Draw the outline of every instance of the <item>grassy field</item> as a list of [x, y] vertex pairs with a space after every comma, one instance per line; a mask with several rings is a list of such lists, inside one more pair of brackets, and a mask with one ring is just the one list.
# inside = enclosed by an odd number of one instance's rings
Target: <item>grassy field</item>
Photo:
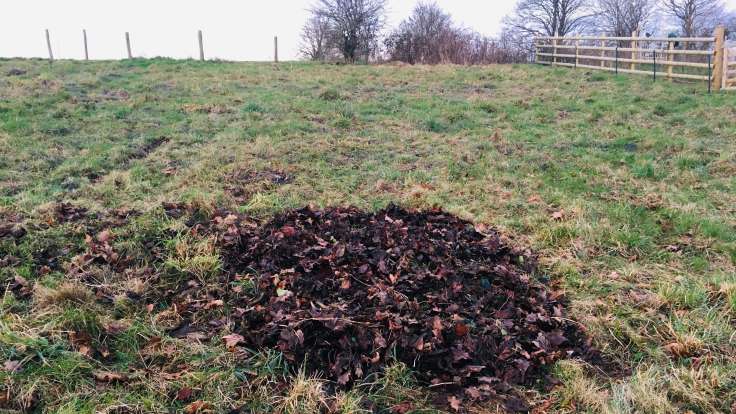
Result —
[[[736, 402], [736, 94], [706, 94], [703, 84], [678, 84], [585, 71], [531, 66], [340, 66], [287, 63], [277, 65], [158, 60], [95, 63], [0, 60], [0, 224], [13, 229], [0, 240], [0, 363], [0, 411], [33, 407], [36, 412], [225, 412], [242, 406], [255, 412], [303, 413], [329, 408], [339, 413], [398, 412], [408, 400], [416, 412], [432, 412], [431, 393], [416, 384], [408, 367], [397, 364], [349, 392], [333, 392], [330, 384], [286, 366], [277, 352], [241, 354], [229, 351], [221, 338], [175, 338], [166, 333], [177, 313], [155, 295], [170, 274], [203, 275], [219, 272], [223, 261], [209, 239], [188, 234], [182, 220], [165, 216], [162, 202], [185, 202], [206, 212], [221, 207], [262, 218], [291, 207], [351, 205], [372, 211], [393, 202], [418, 209], [439, 206], [461, 217], [498, 228], [516, 245], [527, 246], [540, 256], [539, 278], [566, 292], [569, 316], [580, 322], [618, 369], [608, 373], [580, 362], [564, 361], [550, 370], [563, 383], [550, 391], [534, 389], [524, 391], [541, 412], [633, 413], [733, 412]], [[87, 233], [132, 260], [123, 272], [102, 264], [80, 276], [73, 259], [88, 249]], [[491, 404], [470, 408], [476, 412], [497, 412]], [[80, 220], [75, 217], [76, 206], [89, 209]], [[230, 318], [226, 304], [212, 310]]]

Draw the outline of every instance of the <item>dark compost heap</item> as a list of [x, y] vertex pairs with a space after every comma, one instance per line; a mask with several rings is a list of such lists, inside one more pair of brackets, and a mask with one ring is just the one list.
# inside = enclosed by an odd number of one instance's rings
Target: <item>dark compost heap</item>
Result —
[[410, 365], [421, 379], [429, 383], [451, 383], [487, 397], [509, 389], [509, 385], [531, 385], [543, 378], [548, 367], [560, 358], [589, 357], [594, 353], [575, 323], [564, 318], [561, 296], [532, 279], [532, 257], [503, 243], [496, 232], [480, 232], [470, 223], [438, 210], [418, 212], [391, 206], [373, 214], [346, 207], [318, 211], [308, 208], [287, 212], [260, 226], [243, 224], [238, 220], [218, 218], [219, 227], [229, 227], [223, 238], [225, 265], [241, 280], [251, 281], [252, 291], [235, 299], [243, 315], [237, 320], [235, 332], [242, 334], [248, 348], [279, 348], [288, 358], [347, 386], [395, 359]]

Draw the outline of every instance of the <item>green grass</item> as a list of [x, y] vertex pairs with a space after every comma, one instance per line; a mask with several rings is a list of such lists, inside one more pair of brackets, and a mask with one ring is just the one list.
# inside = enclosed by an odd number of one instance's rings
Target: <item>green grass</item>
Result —
[[[0, 219], [19, 214], [30, 233], [18, 241], [0, 239], [0, 260], [12, 254], [19, 262], [0, 269], [2, 287], [21, 276], [37, 288], [25, 299], [8, 290], [0, 303], [0, 359], [24, 362], [19, 373], [0, 372], [0, 407], [34, 405], [38, 412], [112, 412], [126, 406], [134, 412], [169, 412], [201, 399], [217, 412], [243, 406], [262, 412], [301, 412], [330, 403], [349, 413], [371, 406], [384, 413], [403, 401], [412, 401], [418, 413], [428, 406], [428, 395], [412, 378], [410, 370], [400, 364], [346, 393], [332, 394], [321, 379], [305, 376], [275, 353], [239, 355], [227, 351], [221, 341], [177, 339], [165, 335], [172, 322], [171, 304], [156, 302], [157, 293], [193, 278], [206, 285], [222, 268], [222, 259], [211, 241], [189, 234], [182, 222], [162, 215], [161, 202], [189, 202], [206, 211], [221, 206], [262, 218], [291, 207], [349, 205], [375, 210], [393, 202], [420, 208], [439, 206], [464, 218], [494, 226], [540, 255], [540, 276], [566, 292], [570, 301], [569, 314], [587, 328], [596, 345], [626, 372], [611, 378], [575, 361], [562, 362], [552, 371], [564, 384], [550, 392], [528, 390], [531, 402], [548, 404], [550, 412], [729, 412], [736, 398], [736, 209], [736, 94], [705, 94], [705, 84], [652, 83], [652, 78], [533, 66], [338, 66], [295, 63], [239, 64], [158, 59], [91, 63], [60, 61], [51, 66], [40, 60], [0, 60]], [[104, 219], [116, 208], [139, 213], [113, 229], [115, 250], [133, 259], [125, 273], [100, 265], [89, 274], [74, 274], [68, 267], [73, 257], [85, 251], [85, 235], [111, 225]], [[98, 219], [73, 223], [56, 223], [52, 208], [63, 200], [89, 209]], [[282, 186], [263, 182], [233, 183], [234, 171], [283, 171], [293, 178]], [[108, 356], [81, 354], [68, 332], [87, 331], [94, 349], [109, 352]], [[123, 372], [130, 377], [123, 383], [95, 383], [95, 371]], [[189, 402], [176, 399], [183, 386], [193, 390]], [[137, 291], [151, 311], [125, 295]], [[12, 67], [28, 71], [22, 76], [4, 76]], [[87, 294], [80, 286], [97, 291], [104, 285], [103, 296]], [[233, 186], [242, 187], [247, 197], [235, 197]], [[114, 324], [124, 325], [121, 333], [109, 333]]]

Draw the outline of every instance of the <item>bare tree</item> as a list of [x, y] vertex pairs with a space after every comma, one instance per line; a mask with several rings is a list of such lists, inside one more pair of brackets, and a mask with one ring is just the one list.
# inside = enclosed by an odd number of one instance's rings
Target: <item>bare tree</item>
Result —
[[714, 28], [719, 24], [723, 23], [726, 16], [725, 8], [721, 0], [664, 0], [663, 5], [664, 11], [674, 19], [680, 28], [682, 36], [689, 37], [707, 36], [712, 33]]
[[445, 12], [435, 3], [419, 3], [408, 18], [384, 40], [389, 59], [412, 63], [435, 64], [440, 63], [473, 64], [519, 62], [526, 60], [526, 54], [516, 49], [505, 48], [506, 44], [498, 40], [486, 37], [467, 29], [455, 25], [450, 15]]
[[329, 22], [330, 33], [337, 48], [348, 62], [354, 62], [361, 57], [367, 60], [377, 51], [379, 34], [385, 22], [385, 10], [386, 0], [318, 0], [317, 4], [313, 7], [312, 12], [315, 17], [323, 18]]
[[656, 0], [596, 0], [595, 8], [598, 26], [603, 29], [610, 35], [620, 37], [628, 37], [635, 31], [642, 29], [646, 29], [651, 22], [656, 4]]
[[300, 54], [307, 59], [317, 61], [325, 61], [331, 54], [332, 45], [330, 41], [331, 34], [329, 21], [325, 18], [317, 15], [312, 15], [302, 28], [300, 48]]
[[418, 3], [409, 17], [400, 23], [399, 27], [390, 34], [385, 41], [386, 46], [392, 59], [405, 61], [412, 64], [417, 62], [433, 64], [440, 63], [443, 59], [444, 53], [443, 49], [454, 30], [451, 17], [446, 13], [435, 3]]
[[736, 11], [733, 11], [727, 16], [725, 25], [728, 33], [727, 33], [729, 38], [733, 40], [736, 40]]
[[582, 31], [591, 20], [592, 14], [590, 0], [520, 0], [517, 5], [513, 14], [505, 19], [505, 24], [531, 36], [545, 35], [550, 36], [558, 35], [563, 36], [576, 32]]

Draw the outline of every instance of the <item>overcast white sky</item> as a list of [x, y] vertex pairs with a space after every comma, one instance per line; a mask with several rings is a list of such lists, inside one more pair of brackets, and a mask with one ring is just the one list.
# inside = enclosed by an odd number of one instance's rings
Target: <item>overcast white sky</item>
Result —
[[[299, 34], [313, 0], [94, 0], [3, 0], [3, 10], [0, 22], [0, 57], [46, 57], [47, 53], [43, 29], [50, 29], [55, 58], [83, 58], [82, 29], [87, 29], [91, 59], [117, 59], [125, 56], [124, 31], [130, 31], [133, 55], [144, 57], [165, 56], [180, 58], [198, 56], [196, 32], [199, 28], [204, 31], [205, 52], [207, 56], [235, 60], [271, 60], [273, 55], [273, 36], [279, 35], [280, 57], [285, 60], [296, 58]], [[513, 9], [516, 0], [436, 0], [439, 5], [454, 16], [456, 21], [484, 34], [494, 35], [499, 31], [501, 19]], [[417, 0], [389, 0], [389, 24], [394, 25], [408, 15]], [[726, 0], [732, 8], [736, 8], [736, 0]]]

